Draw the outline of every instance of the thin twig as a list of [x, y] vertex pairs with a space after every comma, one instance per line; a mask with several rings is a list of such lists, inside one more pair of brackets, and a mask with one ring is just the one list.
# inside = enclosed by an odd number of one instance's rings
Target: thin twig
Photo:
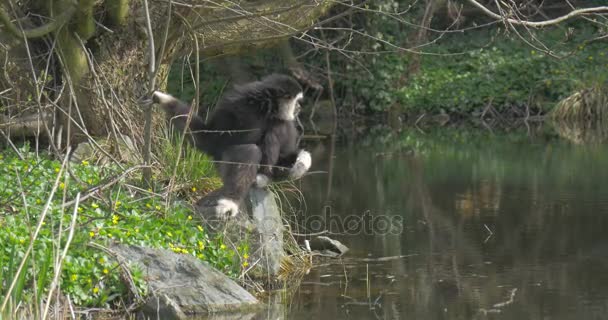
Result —
[[475, 0], [468, 0], [469, 3], [482, 10], [486, 14], [493, 18], [498, 19], [511, 24], [539, 28], [557, 24], [572, 18], [579, 16], [597, 13], [608, 12], [608, 6], [601, 6], [588, 8], [578, 9], [572, 11], [567, 14], [553, 19], [542, 21], [537, 22], [508, 18], [503, 14], [497, 14], [493, 12]]
[[[145, 114], [144, 135], [144, 145], [143, 158], [145, 167], [143, 171], [143, 184], [150, 188], [152, 172], [150, 165], [151, 151], [151, 138], [152, 116], [152, 103], [146, 106]], [[149, 9], [147, 0], [144, 0], [144, 8], [146, 21], [148, 41], [149, 43], [149, 81], [148, 96], [150, 96], [155, 88], [156, 62], [154, 40]]]
[[43, 314], [42, 319], [46, 319], [47, 314], [50, 306], [50, 300], [51, 302], [53, 292], [59, 282], [59, 278], [63, 264], [67, 255], [67, 253], [74, 235], [74, 231], [76, 228], [76, 221], [80, 199], [80, 191], [76, 196], [72, 218], [70, 225], [70, 229], [69, 234], [60, 259], [57, 261], [58, 265], [55, 265], [55, 273], [49, 289], [47, 301]]

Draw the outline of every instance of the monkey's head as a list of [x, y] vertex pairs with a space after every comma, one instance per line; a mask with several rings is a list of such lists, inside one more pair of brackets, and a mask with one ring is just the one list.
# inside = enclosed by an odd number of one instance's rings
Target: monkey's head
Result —
[[272, 111], [273, 113], [278, 119], [288, 121], [293, 121], [300, 109], [300, 104], [303, 98], [303, 90], [299, 83], [292, 77], [286, 75], [276, 74], [272, 74], [262, 79], [261, 81], [265, 87], [269, 89], [273, 98], [277, 100], [273, 107], [277, 109]]

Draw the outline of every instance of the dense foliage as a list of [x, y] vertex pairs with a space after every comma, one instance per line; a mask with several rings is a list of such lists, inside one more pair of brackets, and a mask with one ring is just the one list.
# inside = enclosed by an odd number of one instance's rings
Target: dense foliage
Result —
[[[80, 202], [76, 210], [76, 225], [70, 225], [75, 205], [69, 204], [62, 209], [62, 205], [75, 198], [79, 191], [83, 197], [92, 186], [103, 185], [117, 177], [123, 171], [113, 165], [99, 167], [86, 161], [69, 165], [69, 174], [61, 168], [61, 163], [33, 153], [26, 147], [19, 151], [22, 158], [15, 152], [4, 151], [0, 156], [0, 301], [6, 295], [12, 280], [18, 279], [16, 288], [11, 292], [12, 303], [31, 302], [35, 298], [39, 299], [47, 294], [54, 272], [60, 268], [60, 293], [68, 296], [75, 305], [105, 306], [128, 296], [128, 291], [123, 278], [124, 274], [115, 260], [104, 250], [100, 250], [100, 246], [106, 247], [112, 243], [132, 244], [158, 248], [166, 248], [181, 254], [193, 255], [231, 276], [236, 277], [248, 266], [248, 246], [246, 242], [235, 244], [224, 243], [221, 237], [211, 237], [194, 217], [188, 207], [178, 202], [168, 202], [153, 190], [142, 190], [128, 183], [130, 177]], [[131, 273], [141, 293], [146, 293], [141, 271], [132, 268]], [[59, 255], [65, 246], [71, 228], [75, 231], [65, 260], [59, 261]], [[18, 267], [33, 240], [32, 253], [26, 262], [23, 272], [18, 273]], [[59, 173], [57, 192], [51, 197], [51, 191]], [[49, 205], [48, 215], [41, 220], [47, 201]], [[42, 228], [36, 238], [32, 239], [39, 222]]]
[[566, 40], [563, 28], [537, 33], [540, 40], [550, 46], [555, 54], [564, 58], [558, 59], [528, 45], [512, 33], [507, 34], [496, 31], [479, 31], [447, 36], [437, 45], [430, 48], [422, 58], [419, 72], [409, 76], [401, 85], [399, 81], [411, 60], [411, 56], [399, 54], [374, 55], [362, 69], [353, 64], [345, 66], [347, 72], [337, 82], [337, 86], [350, 87], [354, 97], [365, 110], [383, 111], [396, 104], [405, 112], [446, 112], [467, 113], [480, 110], [489, 104], [500, 110], [511, 106], [520, 107], [528, 106], [543, 111], [550, 110], [556, 102], [568, 96], [575, 90], [606, 80], [606, 72], [601, 72], [608, 67], [608, 59], [603, 42], [592, 42], [586, 45], [583, 40], [593, 36], [595, 30], [574, 27], [574, 39]]

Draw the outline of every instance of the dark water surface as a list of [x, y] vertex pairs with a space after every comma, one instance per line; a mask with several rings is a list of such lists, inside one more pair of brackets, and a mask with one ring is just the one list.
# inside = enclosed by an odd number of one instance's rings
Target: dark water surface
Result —
[[[378, 148], [355, 145], [336, 149], [330, 189], [327, 174], [310, 175], [303, 184], [307, 210], [301, 216], [302, 232], [330, 229], [332, 237], [340, 240], [352, 250], [340, 260], [331, 260], [311, 271], [286, 307], [285, 319], [608, 319], [608, 148], [604, 146], [574, 146], [566, 142], [492, 136], [480, 139], [444, 136], [441, 141], [403, 138], [392, 148]], [[315, 154], [316, 170], [327, 170], [329, 149], [325, 147]], [[338, 218], [346, 219], [348, 228], [341, 225]]]

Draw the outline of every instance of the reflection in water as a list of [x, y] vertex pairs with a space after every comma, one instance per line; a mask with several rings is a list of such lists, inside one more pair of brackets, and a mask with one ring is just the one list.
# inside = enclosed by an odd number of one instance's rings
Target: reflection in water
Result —
[[[359, 147], [338, 149], [336, 155], [331, 198], [326, 202], [326, 175], [311, 175], [303, 184], [307, 210], [301, 217], [303, 227], [318, 228], [308, 223], [313, 215], [347, 216], [368, 213], [372, 216], [401, 217], [399, 232], [347, 232], [333, 235], [352, 249], [342, 260], [333, 260], [312, 270], [287, 306], [285, 318], [292, 319], [542, 319], [604, 319], [608, 316], [608, 188], [604, 184], [608, 179], [608, 148], [599, 146], [585, 147], [554, 143], [513, 143], [501, 138], [492, 138], [484, 143], [453, 143], [427, 150], [416, 156], [399, 152], [383, 154]], [[316, 156], [317, 170], [324, 170], [322, 161]], [[332, 210], [323, 210], [326, 203]], [[335, 226], [326, 226], [335, 233]]]

